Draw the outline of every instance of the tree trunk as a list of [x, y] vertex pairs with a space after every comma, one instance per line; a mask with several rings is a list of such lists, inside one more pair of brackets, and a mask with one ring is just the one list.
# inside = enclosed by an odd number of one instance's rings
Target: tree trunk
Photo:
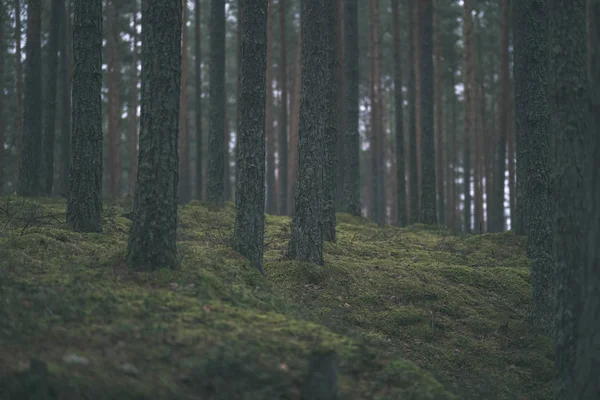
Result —
[[344, 52], [343, 56], [344, 74], [344, 124], [345, 128], [344, 139], [344, 192], [343, 211], [352, 215], [361, 216], [360, 184], [360, 164], [359, 160], [360, 148], [359, 123], [359, 65], [358, 30], [358, 0], [345, 0], [344, 5]]
[[20, 183], [20, 173], [22, 162], [23, 136], [23, 82], [21, 40], [21, 0], [14, 0], [15, 22], [15, 52], [16, 80], [15, 93], [16, 97], [15, 118], [16, 170], [16, 182], [19, 187]]
[[265, 198], [264, 184], [265, 174], [265, 118], [267, 47], [267, 15], [268, 5], [267, 0], [239, 0], [241, 19], [239, 27], [242, 32], [240, 46], [240, 111], [239, 140], [236, 156], [237, 175], [236, 186], [236, 216], [234, 234], [234, 247], [264, 273], [262, 267], [264, 243], [264, 220]]
[[464, 230], [467, 234], [471, 232], [471, 199], [471, 192], [470, 188], [471, 176], [471, 138], [473, 129], [472, 120], [472, 110], [474, 106], [473, 85], [472, 87], [474, 73], [473, 66], [473, 32], [472, 9], [472, 0], [464, 0], [464, 14], [463, 35], [464, 45], [463, 62], [464, 108], [464, 125], [463, 152], [463, 166], [464, 214]]
[[210, 47], [209, 74], [209, 142], [207, 200], [218, 207], [222, 206], [224, 202], [225, 162], [225, 145], [224, 141], [225, 109], [225, 0], [210, 0], [210, 20], [209, 25]]
[[408, 56], [409, 74], [408, 86], [409, 124], [409, 201], [410, 205], [409, 222], [414, 223], [418, 221], [419, 215], [419, 193], [417, 155], [417, 123], [416, 86], [415, 49], [416, 48], [415, 41], [415, 10], [416, 4], [411, 0], [407, 0], [408, 6], [407, 10], [408, 22], [408, 30], [409, 52]]
[[322, 38], [326, 36], [325, 29], [335, 29], [335, 26], [325, 27], [324, 15], [327, 11], [324, 2], [317, 0], [301, 0], [302, 61], [298, 153], [298, 167], [292, 219], [292, 235], [289, 245], [289, 255], [291, 259], [323, 265], [323, 236], [321, 219], [322, 215], [323, 182], [325, 119], [326, 113], [334, 113], [335, 109], [326, 109], [330, 105], [325, 97], [324, 86], [326, 75], [327, 61], [324, 57], [325, 53], [322, 49]]
[[422, 172], [421, 177], [422, 185], [422, 222], [426, 224], [437, 224], [436, 201], [436, 167], [434, 121], [434, 109], [433, 104], [434, 90], [433, 51], [433, 0], [422, 0], [419, 7], [419, 40], [420, 44], [419, 55], [420, 85], [421, 149], [421, 160]]
[[[579, 332], [578, 321], [581, 314], [581, 280], [585, 258], [583, 254], [587, 237], [584, 232], [584, 219], [589, 218], [584, 206], [585, 195], [586, 153], [589, 149], [587, 141], [598, 133], [588, 136], [587, 130], [590, 117], [588, 99], [587, 50], [584, 0], [549, 0], [547, 9], [549, 13], [549, 79], [550, 129], [554, 150], [552, 186], [554, 201], [554, 253], [556, 261], [556, 330], [556, 342], [558, 374], [557, 399], [569, 399], [580, 398], [574, 381], [576, 344]], [[528, 218], [528, 223], [533, 224], [533, 218]], [[597, 242], [588, 242], [597, 248]]]
[[62, 112], [60, 119], [61, 129], [61, 141], [60, 146], [61, 150], [60, 165], [60, 194], [64, 197], [68, 198], [69, 186], [69, 174], [71, 163], [71, 120], [72, 116], [71, 101], [72, 69], [71, 59], [72, 46], [71, 42], [72, 36], [70, 7], [67, 6], [63, 0], [61, 12], [64, 23], [60, 26], [60, 78], [61, 82], [60, 87], [60, 97]]
[[29, 0], [28, 8], [27, 32], [25, 73], [24, 122], [24, 130], [22, 160], [20, 175], [19, 194], [23, 196], [37, 196], [41, 194], [42, 156], [42, 97], [40, 89], [42, 85], [41, 68], [41, 15], [42, 9], [41, 0]]
[[195, 95], [195, 118], [196, 140], [196, 198], [201, 200], [203, 197], [203, 146], [202, 91], [202, 74], [201, 67], [202, 63], [201, 42], [201, 21], [200, 0], [195, 0], [195, 50], [195, 76], [196, 80]]
[[280, 57], [279, 76], [281, 92], [281, 104], [279, 120], [278, 155], [279, 203], [279, 215], [288, 215], [288, 126], [288, 106], [287, 57], [286, 34], [286, 11], [285, 0], [279, 0], [280, 26]]
[[444, 157], [444, 140], [443, 121], [444, 117], [443, 110], [442, 62], [441, 49], [441, 33], [439, 9], [439, 0], [435, 0], [434, 9], [434, 30], [435, 76], [435, 127], [436, 131], [435, 135], [436, 139], [436, 181], [438, 220], [440, 224], [445, 224], [446, 220], [445, 213], [445, 203], [446, 195], [444, 183], [446, 157]]
[[[516, 98], [516, 93], [512, 92], [513, 101], [509, 102], [507, 132], [507, 152], [508, 150], [507, 159], [508, 163], [507, 167], [508, 171], [509, 201], [509, 216], [511, 223], [511, 231], [518, 232], [515, 226], [517, 217], [516, 216], [516, 169], [515, 165], [516, 161], [516, 122], [514, 105]], [[511, 93], [511, 81], [509, 77], [509, 93]]]
[[300, 105], [301, 77], [301, 72], [302, 68], [301, 61], [302, 36], [301, 29], [298, 33], [298, 37], [295, 72], [294, 87], [294, 91], [291, 104], [290, 139], [289, 152], [290, 157], [289, 160], [288, 183], [288, 210], [292, 210], [294, 197], [298, 162], [298, 151], [297, 153], [298, 143], [299, 115]]
[[336, 209], [341, 211], [344, 210], [344, 195], [345, 169], [346, 163], [344, 157], [344, 140], [346, 131], [344, 109], [345, 105], [344, 101], [345, 97], [344, 90], [344, 0], [336, 0], [337, 23], [336, 24], [337, 46], [337, 57], [338, 55], [336, 74], [336, 78], [338, 90], [337, 110], [338, 122], [336, 144], [337, 151], [336, 158]]
[[3, 91], [0, 94], [0, 197], [2, 197], [4, 193], [4, 175], [5, 161], [4, 148], [5, 142], [4, 109], [4, 52], [5, 48], [4, 43], [4, 27], [6, 11], [5, 9], [4, 2], [0, 2], [0, 89]]
[[72, 119], [73, 123], [72, 142], [72, 156], [69, 195], [67, 207], [67, 222], [74, 231], [93, 232], [101, 232], [102, 194], [102, 121], [101, 100], [102, 78], [102, 0], [87, 1], [75, 0], [73, 39], [73, 77], [72, 98], [73, 104]]
[[458, 118], [457, 105], [458, 102], [455, 90], [455, 73], [454, 66], [451, 76], [450, 88], [449, 92], [451, 97], [451, 112], [452, 114], [450, 146], [450, 156], [451, 162], [448, 174], [451, 194], [450, 199], [449, 212], [451, 216], [450, 221], [450, 225], [455, 232], [461, 231], [459, 208], [460, 201], [459, 194], [459, 189], [456, 182], [458, 158], [457, 133]]
[[187, 2], [184, 2], [183, 9], [181, 52], [181, 81], [180, 100], [179, 123], [179, 186], [178, 190], [179, 194], [179, 203], [184, 204], [188, 203], [192, 198], [190, 161], [190, 151], [188, 101], [189, 61], [188, 50], [189, 43], [188, 36], [187, 24], [189, 13]]
[[396, 166], [397, 196], [396, 206], [397, 208], [397, 222], [399, 226], [406, 226], [407, 222], [406, 203], [406, 187], [405, 164], [404, 135], [404, 126], [403, 107], [401, 54], [400, 43], [399, 13], [398, 0], [392, 0], [392, 16], [393, 40], [394, 74], [395, 124]]
[[142, 6], [142, 84], [139, 170], [134, 199], [133, 220], [129, 238], [127, 260], [128, 264], [135, 269], [156, 269], [160, 267], [175, 267], [178, 261], [176, 246], [178, 171], [178, 140], [181, 74], [182, 1], [178, 0], [144, 0]]
[[266, 78], [267, 82], [266, 89], [266, 127], [265, 126], [266, 134], [266, 212], [270, 214], [274, 214], [276, 209], [275, 198], [275, 142], [273, 113], [274, 109], [273, 92], [273, 43], [274, 39], [273, 30], [273, 21], [274, 13], [273, 0], [268, 0], [267, 31], [267, 53]]
[[107, 108], [108, 167], [109, 183], [109, 194], [114, 197], [120, 196], [120, 106], [119, 86], [120, 80], [119, 43], [120, 39], [118, 23], [118, 10], [112, 0], [106, 0], [105, 4], [106, 20], [105, 18], [106, 51], [108, 103]]
[[[472, 142], [474, 194], [474, 224], [477, 232], [483, 233], [485, 224], [483, 205], [483, 187], [482, 183], [483, 179], [482, 156], [482, 143], [484, 139], [484, 133], [482, 117], [485, 113], [484, 75], [483, 70], [481, 42], [481, 27], [480, 18], [476, 17], [474, 27], [477, 31], [477, 35], [473, 34], [473, 51], [472, 55], [473, 65], [472, 80], [473, 98], [471, 111], [472, 113]], [[477, 44], [474, 43], [477, 38]], [[477, 55], [474, 54], [477, 49]]]
[[131, 42], [132, 48], [131, 83], [131, 96], [129, 108], [130, 147], [129, 150], [130, 161], [129, 180], [129, 192], [133, 197], [137, 177], [138, 159], [138, 120], [137, 116], [138, 100], [138, 71], [137, 42], [138, 38], [137, 33], [137, 0], [134, 0], [132, 16], [133, 30]]

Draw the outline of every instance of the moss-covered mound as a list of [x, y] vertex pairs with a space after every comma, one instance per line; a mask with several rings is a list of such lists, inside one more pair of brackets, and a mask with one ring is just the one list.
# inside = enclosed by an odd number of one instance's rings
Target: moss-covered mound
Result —
[[181, 208], [179, 239], [181, 263], [178, 269], [144, 273], [129, 271], [123, 263], [130, 221], [125, 216], [130, 207], [127, 200], [105, 204], [104, 234], [71, 233], [64, 224], [65, 203], [59, 200], [4, 198], [0, 202], [0, 399], [299, 399], [309, 375], [309, 361], [315, 353], [335, 351], [339, 360], [339, 399], [439, 399], [454, 398], [542, 399], [551, 398], [553, 372], [552, 339], [532, 333], [526, 320], [530, 299], [528, 264], [521, 238], [508, 234], [457, 238], [444, 231], [415, 226], [406, 229], [380, 228], [366, 220], [338, 215], [338, 243], [325, 245], [325, 268], [284, 260], [284, 254], [290, 230], [288, 218], [267, 216], [265, 278], [229, 247], [234, 217], [232, 204], [217, 213], [196, 202]]

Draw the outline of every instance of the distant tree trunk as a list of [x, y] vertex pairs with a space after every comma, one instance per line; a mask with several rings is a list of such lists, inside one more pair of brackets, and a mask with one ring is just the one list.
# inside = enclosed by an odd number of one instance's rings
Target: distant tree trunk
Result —
[[187, 24], [189, 12], [187, 2], [183, 1], [183, 8], [182, 35], [181, 48], [181, 81], [180, 100], [179, 123], [179, 186], [178, 190], [179, 194], [179, 201], [182, 205], [188, 203], [192, 198], [190, 162], [190, 152], [188, 102], [188, 96], [189, 64], [188, 47], [189, 43], [188, 36]]
[[[552, 189], [554, 200], [554, 253], [556, 261], [556, 295], [556, 347], [558, 372], [557, 399], [579, 399], [578, 389], [575, 385], [575, 362], [576, 346], [579, 333], [578, 321], [581, 315], [581, 285], [586, 257], [582, 254], [586, 250], [585, 241], [589, 240], [584, 231], [585, 220], [591, 216], [585, 212], [585, 194], [586, 154], [591, 144], [589, 138], [598, 136], [596, 132], [588, 136], [588, 126], [590, 118], [588, 98], [586, 25], [585, 24], [585, 0], [549, 0], [547, 6], [549, 14], [549, 79], [550, 129], [554, 149]], [[528, 224], [533, 224], [533, 218], [528, 218]], [[597, 248], [597, 242], [591, 242], [593, 247]], [[596, 333], [594, 344], [598, 345]], [[594, 353], [598, 355], [596, 346]]]
[[508, 171], [509, 201], [509, 217], [511, 221], [511, 230], [517, 232], [515, 227], [516, 219], [516, 170], [515, 164], [516, 162], [516, 122], [514, 105], [516, 98], [516, 94], [511, 88], [511, 81], [509, 77], [509, 93], [512, 93], [512, 97], [513, 101], [509, 101], [507, 134], [507, 152], [508, 150], [507, 159], [508, 163], [507, 167]]
[[41, 69], [41, 15], [42, 9], [41, 0], [29, 0], [28, 9], [27, 31], [25, 75], [24, 122], [24, 136], [20, 179], [19, 194], [23, 196], [39, 196], [42, 192], [41, 182], [42, 166], [42, 103], [41, 88], [42, 84]]
[[396, 166], [397, 194], [397, 222], [399, 226], [404, 226], [407, 224], [406, 201], [406, 187], [405, 164], [403, 103], [402, 84], [402, 70], [401, 66], [402, 60], [400, 48], [400, 42], [399, 13], [398, 0], [392, 0], [392, 16], [393, 40], [394, 74], [395, 124]]
[[289, 151], [290, 158], [289, 159], [288, 184], [288, 210], [292, 210], [295, 190], [297, 170], [298, 160], [298, 151], [297, 153], [298, 143], [299, 115], [300, 105], [301, 77], [301, 72], [302, 68], [301, 63], [302, 35], [300, 30], [298, 33], [298, 38], [296, 60], [294, 84], [294, 91], [291, 104], [290, 138]]
[[62, 4], [62, 0], [51, 0], [51, 14], [50, 29], [48, 47], [48, 63], [47, 94], [45, 97], [47, 102], [44, 114], [43, 146], [44, 154], [43, 184], [42, 193], [47, 196], [51, 196], [53, 191], [54, 171], [54, 152], [57, 102], [58, 57], [59, 33], [59, 27], [63, 24], [61, 16]]
[[241, 19], [239, 27], [243, 33], [241, 36], [240, 49], [240, 108], [239, 143], [237, 148], [236, 215], [234, 234], [234, 248], [248, 258], [264, 275], [262, 266], [264, 243], [264, 219], [265, 197], [264, 185], [265, 173], [265, 112], [267, 53], [267, 13], [268, 5], [267, 0], [239, 0]]
[[526, 114], [523, 114], [519, 108], [520, 105], [525, 104], [525, 90], [528, 84], [527, 80], [526, 51], [524, 40], [520, 33], [516, 31], [518, 18], [522, 17], [514, 10], [519, 7], [513, 7], [513, 21], [515, 32], [513, 33], [514, 47], [513, 65], [514, 87], [515, 115], [515, 141], [514, 145], [516, 152], [516, 168], [515, 207], [511, 212], [511, 222], [513, 230], [520, 235], [525, 235], [527, 231], [527, 217], [526, 213], [527, 203], [527, 199], [525, 193], [527, 186], [527, 180], [526, 171], [528, 170], [527, 135], [525, 128], [525, 120]]
[[301, 0], [302, 62], [299, 136], [298, 147], [298, 167], [292, 219], [292, 235], [289, 245], [289, 255], [291, 259], [323, 265], [323, 236], [321, 219], [322, 213], [323, 184], [322, 179], [324, 160], [324, 126], [326, 112], [334, 113], [335, 109], [326, 109], [330, 106], [325, 97], [324, 88], [326, 69], [325, 53], [322, 49], [322, 41], [326, 29], [335, 29], [335, 26], [325, 27], [324, 17], [326, 5], [321, 0]]
[[266, 134], [266, 212], [270, 214], [274, 214], [276, 209], [275, 198], [275, 143], [273, 113], [274, 109], [273, 92], [273, 43], [274, 39], [273, 30], [273, 21], [274, 13], [273, 0], [268, 0], [267, 31], [267, 55], [266, 78], [267, 82], [266, 91], [266, 128], [265, 126]]
[[226, 97], [225, 113], [224, 124], [224, 197], [225, 201], [231, 201], [232, 199], [231, 171], [230, 158], [230, 153], [229, 149], [230, 145], [230, 134], [227, 95]]
[[[482, 155], [482, 143], [484, 139], [483, 118], [485, 113], [486, 103], [484, 88], [484, 78], [482, 58], [481, 33], [479, 32], [481, 27], [480, 18], [476, 16], [475, 24], [477, 32], [477, 36], [473, 35], [472, 50], [472, 66], [473, 70], [472, 75], [472, 82], [473, 96], [471, 112], [472, 114], [472, 149], [474, 192], [474, 224], [477, 232], [483, 233], [485, 225], [483, 203], [483, 180]], [[477, 43], [475, 44], [475, 38], [477, 38]], [[474, 54], [477, 49], [477, 55]]]
[[210, 20], [209, 25], [210, 47], [209, 74], [209, 144], [207, 200], [220, 208], [224, 204], [225, 158], [224, 127], [225, 121], [225, 0], [210, 0]]
[[4, 149], [5, 141], [4, 110], [4, 52], [5, 48], [4, 43], [4, 38], [5, 16], [6, 12], [4, 2], [0, 2], [0, 90], [2, 91], [0, 94], [0, 198], [4, 193], [4, 172], [5, 162]]
[[195, 76], [196, 80], [195, 95], [195, 118], [196, 140], [196, 198], [201, 200], [203, 197], [203, 153], [202, 98], [202, 74], [201, 67], [202, 63], [201, 42], [201, 21], [200, 0], [195, 0], [195, 48], [194, 50], [196, 59], [195, 62]]
[[288, 113], [287, 66], [286, 25], [286, 11], [285, 0], [279, 0], [280, 26], [280, 57], [279, 76], [281, 91], [281, 104], [279, 120], [278, 155], [279, 203], [279, 214], [284, 216], [288, 214], [288, 153]]
[[130, 163], [129, 178], [129, 192], [133, 197], [137, 177], [138, 159], [138, 121], [137, 117], [138, 99], [138, 73], [137, 42], [138, 38], [137, 33], [137, 0], [134, 0], [132, 16], [133, 30], [131, 42], [132, 48], [131, 85], [131, 96], [129, 108], [130, 147], [129, 150]]
[[360, 185], [360, 165], [359, 161], [360, 147], [359, 124], [359, 74], [358, 23], [358, 0], [344, 0], [344, 54], [343, 58], [344, 68], [344, 124], [345, 128], [344, 139], [344, 202], [343, 211], [356, 216], [361, 216]]
[[434, 94], [433, 47], [433, 0], [422, 0], [419, 7], [419, 37], [420, 49], [419, 53], [420, 87], [421, 146], [422, 184], [422, 221], [426, 224], [437, 224], [436, 203], [436, 174], [435, 143], [433, 98]]
[[176, 245], [178, 172], [178, 140], [181, 74], [182, 0], [143, 0], [142, 5], [142, 74], [139, 169], [134, 199], [133, 219], [128, 244], [127, 261], [131, 268], [152, 270], [162, 267], [175, 267], [178, 261]]
[[23, 83], [21, 41], [21, 8], [20, 6], [21, 0], [14, 0], [15, 22], [15, 54], [16, 76], [15, 94], [16, 96], [15, 119], [16, 166], [17, 183], [20, 187], [20, 173], [22, 162], [23, 136]]
[[472, 9], [472, 0], [464, 0], [464, 9], [463, 40], [464, 41], [463, 60], [464, 110], [464, 120], [463, 157], [463, 171], [464, 175], [463, 179], [464, 199], [464, 229], [466, 233], [471, 233], [471, 199], [471, 192], [470, 188], [471, 176], [471, 138], [473, 130], [472, 119], [472, 111], [474, 99], [473, 92], [474, 89], [472, 85], [474, 72], [473, 67], [473, 32]]
[[62, 113], [60, 120], [61, 126], [61, 133], [60, 184], [60, 194], [68, 199], [71, 159], [71, 122], [72, 116], [71, 97], [72, 75], [72, 45], [71, 10], [63, 0], [61, 12], [64, 23], [60, 26], [60, 77], [61, 81], [60, 88], [60, 94]]
[[118, 10], [112, 0], [105, 0], [105, 7], [106, 16], [105, 21], [106, 49], [106, 63], [107, 67], [106, 84], [108, 92], [107, 115], [108, 166], [109, 184], [109, 194], [114, 197], [120, 196], [120, 106], [119, 86], [120, 78], [119, 42], [120, 40], [118, 22]]
[[416, 85], [415, 50], [416, 47], [415, 42], [415, 10], [416, 4], [411, 0], [407, 0], [408, 32], [409, 49], [408, 56], [408, 61], [409, 69], [408, 73], [409, 77], [408, 84], [409, 126], [409, 198], [410, 208], [409, 219], [410, 223], [414, 223], [418, 221], [419, 217], [419, 187], [418, 182], [419, 178], [418, 171], [417, 146], [417, 110]]
[[422, 5], [421, 1], [415, 1], [413, 12], [414, 14], [414, 34], [413, 38], [414, 42], [414, 57], [412, 61], [415, 66], [415, 109], [416, 131], [416, 160], [418, 199], [418, 211], [417, 220], [422, 223], [422, 148], [421, 105], [421, 80], [420, 57], [421, 48], [420, 41], [420, 9]]
[[446, 220], [445, 213], [445, 204], [446, 194], [444, 185], [445, 168], [446, 157], [444, 156], [443, 103], [442, 68], [441, 43], [441, 33], [439, 9], [439, 0], [435, 0], [434, 7], [434, 30], [435, 78], [435, 130], [436, 144], [436, 181], [438, 220], [440, 224], [445, 224]]
[[337, 53], [338, 57], [336, 74], [336, 78], [338, 91], [337, 110], [338, 122], [336, 144], [337, 151], [336, 158], [336, 210], [344, 211], [344, 187], [346, 164], [344, 157], [344, 149], [345, 145], [344, 140], [346, 131], [344, 109], [345, 105], [344, 101], [345, 97], [344, 90], [344, 0], [336, 0], [337, 23], [336, 24], [337, 46]]
[[72, 118], [73, 123], [72, 142], [72, 157], [69, 194], [67, 208], [67, 222], [74, 231], [93, 232], [101, 232], [102, 194], [102, 121], [101, 100], [102, 78], [102, 0], [75, 0], [73, 39], [73, 76], [72, 99], [73, 103]]
[[324, 26], [322, 36], [325, 40], [324, 45], [324, 74], [325, 108], [328, 112], [323, 113], [324, 127], [323, 179], [322, 218], [323, 241], [336, 242], [336, 216], [337, 162], [338, 147], [337, 143], [339, 123], [337, 111], [339, 106], [338, 71], [338, 44], [337, 31], [338, 27], [337, 18], [337, 4], [332, 1], [327, 1], [322, 16]]
[[[459, 192], [456, 181], [458, 160], [457, 131], [457, 120], [458, 116], [457, 107], [457, 98], [455, 90], [455, 72], [453, 67], [451, 78], [449, 93], [451, 97], [451, 121], [450, 154], [450, 165], [448, 175], [449, 176], [450, 194], [449, 198], [450, 202], [448, 209], [451, 216], [449, 225], [453, 230], [457, 232], [461, 230], [460, 223], [460, 217], [458, 211], [460, 201], [459, 196]], [[455, 65], [453, 58], [452, 65]]]

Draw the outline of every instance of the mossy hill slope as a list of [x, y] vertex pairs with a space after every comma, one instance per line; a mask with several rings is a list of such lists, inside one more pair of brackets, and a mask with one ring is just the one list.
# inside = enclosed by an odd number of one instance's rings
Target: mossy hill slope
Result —
[[290, 232], [289, 218], [267, 216], [265, 278], [229, 247], [234, 215], [232, 204], [215, 213], [196, 201], [180, 209], [179, 235], [180, 267], [148, 273], [130, 272], [123, 263], [130, 221], [124, 215], [131, 207], [126, 200], [105, 204], [104, 234], [71, 233], [64, 224], [65, 203], [61, 200], [5, 198], [0, 199], [0, 399], [299, 399], [306, 381], [308, 363], [313, 352], [334, 350], [339, 355], [339, 399], [551, 399], [553, 374], [552, 339], [532, 333], [526, 319], [530, 302], [529, 270], [522, 239], [509, 233], [458, 238], [444, 231], [415, 226], [406, 229], [380, 228], [366, 220], [338, 215], [338, 242], [325, 245], [325, 267], [288, 261], [283, 257]]

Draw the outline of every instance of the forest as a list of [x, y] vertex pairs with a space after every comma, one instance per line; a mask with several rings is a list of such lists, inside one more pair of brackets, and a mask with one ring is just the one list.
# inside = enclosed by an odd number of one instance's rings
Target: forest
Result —
[[0, 400], [101, 399], [284, 399], [313, 400], [407, 399], [598, 400], [600, 394], [600, 0], [0, 0]]

